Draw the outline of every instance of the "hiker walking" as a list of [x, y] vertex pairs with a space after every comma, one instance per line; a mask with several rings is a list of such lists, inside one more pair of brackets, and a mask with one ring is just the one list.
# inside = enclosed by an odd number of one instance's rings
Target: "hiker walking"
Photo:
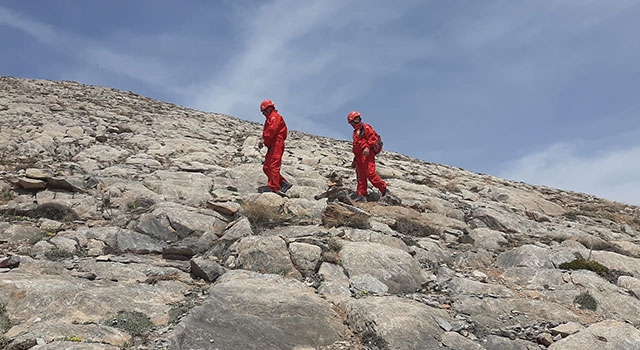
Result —
[[290, 189], [293, 185], [286, 181], [286, 179], [280, 174], [282, 158], [284, 152], [285, 142], [287, 135], [287, 127], [283, 118], [275, 108], [275, 104], [270, 100], [267, 99], [261, 102], [260, 107], [261, 112], [266, 118], [263, 129], [262, 138], [258, 146], [261, 149], [264, 145], [268, 149], [263, 166], [263, 170], [267, 177], [268, 181], [268, 186], [274, 193], [282, 194]]
[[376, 172], [375, 155], [374, 149], [377, 147], [378, 137], [371, 125], [361, 122], [361, 113], [353, 111], [348, 114], [348, 122], [353, 128], [353, 148], [354, 158], [351, 167], [356, 169], [357, 181], [357, 193], [356, 202], [365, 202], [367, 195], [367, 179], [371, 182], [373, 186], [380, 190], [383, 200], [389, 193], [386, 183], [380, 177]]

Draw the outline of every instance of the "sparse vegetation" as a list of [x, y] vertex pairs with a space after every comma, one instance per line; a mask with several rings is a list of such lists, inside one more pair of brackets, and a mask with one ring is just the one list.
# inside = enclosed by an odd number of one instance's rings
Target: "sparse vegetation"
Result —
[[375, 332], [367, 330], [362, 334], [361, 339], [362, 344], [366, 349], [373, 350], [390, 350], [389, 344], [386, 340], [375, 333]]
[[173, 304], [173, 307], [169, 310], [170, 322], [172, 324], [177, 324], [182, 316], [198, 304], [198, 295], [202, 294], [207, 287], [202, 287], [204, 288], [194, 290], [184, 297], [186, 298], [181, 302]]
[[445, 190], [450, 193], [461, 193], [461, 191], [459, 187], [458, 188], [458, 183], [454, 182], [448, 182], [444, 187]]
[[4, 349], [12, 342], [9, 339], [4, 336], [0, 336], [0, 349]]
[[364, 229], [368, 229], [371, 227], [369, 221], [369, 216], [363, 212], [353, 212], [339, 205], [329, 204], [325, 210], [322, 217], [322, 224], [326, 227], [339, 227], [343, 226]]
[[361, 229], [368, 229], [371, 227], [369, 222], [369, 218], [365, 215], [361, 214], [355, 214], [349, 216], [345, 218], [345, 220], [337, 224], [336, 226], [346, 226]]
[[327, 242], [329, 247], [329, 251], [322, 251], [322, 261], [336, 264], [340, 264], [339, 252], [342, 248], [343, 244], [342, 240], [336, 237], [330, 237]]
[[338, 253], [334, 251], [325, 251], [327, 252], [322, 252], [322, 261], [328, 263], [339, 265], [341, 262], [340, 258]]
[[580, 206], [570, 211], [563, 214], [564, 217], [571, 220], [577, 220], [579, 215], [595, 219], [602, 219], [611, 221], [622, 224], [627, 223], [634, 224], [634, 219], [633, 215], [625, 212], [626, 205], [605, 200], [599, 200], [598, 202], [581, 204]]
[[147, 279], [143, 282], [148, 284], [153, 285], [157, 284], [160, 281], [176, 280], [180, 279], [178, 273], [171, 273], [173, 274], [161, 275], [152, 275], [148, 277], [147, 278]]
[[597, 309], [597, 302], [588, 292], [584, 292], [579, 295], [574, 299], [574, 303], [578, 304], [578, 306], [582, 309], [586, 309], [594, 311]]
[[12, 327], [11, 322], [6, 314], [6, 306], [4, 303], [0, 303], [0, 333], [5, 333]]
[[47, 237], [47, 234], [43, 232], [42, 233], [35, 235], [29, 239], [28, 243], [32, 246], [39, 242], [40, 241], [44, 238]]
[[136, 198], [132, 201], [127, 203], [127, 210], [133, 213], [141, 213], [146, 211], [156, 203], [151, 199], [138, 197], [140, 198]]
[[44, 253], [44, 256], [48, 259], [54, 261], [60, 261], [74, 256], [74, 253], [69, 252], [58, 248], [54, 248]]
[[338, 252], [339, 251], [342, 249], [344, 243], [343, 240], [336, 237], [330, 237], [327, 242], [330, 250]]
[[429, 178], [428, 177], [420, 176], [410, 177], [409, 181], [415, 184], [421, 185], [434, 186], [437, 184]]
[[190, 310], [194, 308], [198, 303], [198, 296], [205, 292], [209, 287], [203, 287], [192, 291], [186, 295], [183, 301], [179, 303], [173, 304], [173, 306], [169, 312], [169, 321], [171, 324], [175, 324], [179, 322], [181, 317]]
[[622, 271], [610, 269], [603, 265], [597, 262], [587, 259], [577, 259], [573, 261], [560, 264], [559, 268], [563, 269], [572, 270], [589, 270], [594, 272], [612, 284], [616, 284], [619, 277], [622, 276], [633, 276], [630, 273]]
[[70, 208], [64, 205], [57, 203], [43, 203], [45, 204], [38, 205], [35, 209], [27, 211], [24, 215], [33, 218], [46, 218], [52, 220], [64, 222], [68, 222], [73, 221], [78, 219], [77, 214]]
[[400, 233], [415, 237], [427, 237], [433, 235], [441, 235], [441, 229], [435, 226], [423, 224], [416, 221], [408, 218], [403, 217], [397, 219], [396, 222], [395, 229]]
[[0, 193], [0, 203], [5, 203], [10, 201], [14, 199], [14, 194], [11, 190], [7, 190]]
[[75, 336], [68, 336], [64, 339], [67, 341], [76, 342], [82, 342], [83, 340], [83, 338]]
[[570, 262], [566, 262], [559, 265], [559, 268], [563, 269], [572, 270], [582, 270], [580, 269], [589, 270], [595, 272], [599, 275], [606, 276], [610, 272], [607, 267], [595, 261], [582, 259], [576, 259]]
[[242, 214], [246, 216], [251, 223], [251, 227], [255, 234], [268, 229], [283, 225], [290, 219], [277, 208], [260, 204], [255, 202], [248, 202], [243, 205]]
[[15, 159], [8, 157], [2, 156], [4, 157], [0, 157], [0, 165], [6, 166], [8, 170], [15, 172], [19, 170], [27, 169], [32, 168], [36, 168], [37, 164], [38, 158], [29, 158]]
[[152, 328], [153, 324], [148, 317], [144, 314], [140, 312], [136, 311], [127, 311], [121, 310], [114, 318], [106, 321], [106, 325], [120, 329], [131, 333], [135, 335], [144, 335], [148, 333]]
[[183, 304], [178, 304], [173, 306], [169, 311], [170, 323], [172, 324], [176, 324], [179, 322], [183, 315], [187, 313], [193, 306], [190, 306], [186, 303], [181, 303]]

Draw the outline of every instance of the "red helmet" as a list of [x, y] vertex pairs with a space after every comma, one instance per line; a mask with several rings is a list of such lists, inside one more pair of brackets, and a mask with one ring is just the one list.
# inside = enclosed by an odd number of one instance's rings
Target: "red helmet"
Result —
[[269, 99], [265, 99], [265, 100], [261, 102], [260, 106], [260, 110], [261, 112], [265, 110], [269, 107], [274, 107], [275, 109], [275, 104], [270, 100]]
[[348, 123], [350, 123], [357, 118], [361, 118], [361, 114], [357, 111], [353, 111], [349, 113], [348, 116], [347, 121], [348, 119]]

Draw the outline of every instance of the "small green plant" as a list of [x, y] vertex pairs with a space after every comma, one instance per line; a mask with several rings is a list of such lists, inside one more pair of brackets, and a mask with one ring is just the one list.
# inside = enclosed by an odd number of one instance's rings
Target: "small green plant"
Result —
[[6, 333], [12, 326], [11, 322], [6, 314], [6, 306], [4, 303], [0, 303], [0, 333]]
[[37, 234], [30, 238], [28, 242], [31, 246], [35, 245], [37, 243], [47, 236], [45, 233], [39, 233], [41, 234]]
[[572, 270], [582, 270], [580, 269], [589, 270], [595, 272], [601, 276], [606, 276], [610, 272], [607, 267], [595, 261], [582, 259], [576, 259], [570, 262], [566, 262], [559, 265], [559, 268], [563, 269]]
[[578, 304], [578, 306], [582, 309], [586, 309], [590, 310], [595, 311], [597, 307], [597, 302], [588, 292], [584, 292], [579, 295], [574, 299], [574, 303]]
[[74, 256], [74, 254], [70, 252], [58, 248], [54, 248], [44, 253], [44, 256], [48, 259], [54, 261], [60, 261]]
[[76, 342], [82, 342], [83, 340], [83, 338], [75, 336], [68, 336], [64, 339], [67, 341]]
[[135, 335], [144, 335], [148, 333], [152, 328], [153, 324], [148, 317], [144, 314], [140, 312], [136, 311], [127, 311], [121, 310], [114, 318], [106, 321], [106, 325], [120, 329], [131, 333]]
[[173, 306], [169, 311], [170, 323], [173, 324], [177, 324], [180, 320], [180, 318], [190, 310], [190, 307], [186, 304], [182, 303], [184, 304], [178, 304]]
[[0, 202], [8, 202], [14, 199], [14, 194], [12, 191], [8, 190], [9, 191], [5, 191], [0, 194]]
[[433, 235], [440, 235], [442, 230], [434, 226], [423, 224], [411, 219], [405, 217], [401, 217], [396, 220], [396, 225], [395, 229], [400, 233], [415, 237], [427, 237]]
[[359, 290], [361, 291], [356, 291], [354, 297], [357, 299], [365, 298], [371, 296], [372, 294], [367, 290]]
[[389, 343], [383, 338], [374, 332], [369, 330], [367, 330], [362, 334], [361, 339], [362, 345], [364, 345], [365, 349], [378, 350], [390, 350]]

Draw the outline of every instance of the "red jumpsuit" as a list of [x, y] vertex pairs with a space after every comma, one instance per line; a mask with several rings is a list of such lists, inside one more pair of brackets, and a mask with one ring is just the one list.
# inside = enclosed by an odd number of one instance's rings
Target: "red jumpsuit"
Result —
[[[385, 193], [388, 185], [380, 178], [376, 171], [375, 158], [372, 148], [376, 143], [377, 139], [370, 124], [361, 123], [354, 129], [353, 136], [353, 147], [354, 159], [356, 167], [357, 181], [357, 195], [367, 196], [367, 179], [371, 182], [373, 186], [379, 189], [381, 193]], [[365, 148], [369, 148], [369, 155], [364, 157], [363, 152]]]
[[284, 152], [285, 141], [287, 136], [287, 126], [282, 116], [274, 109], [266, 118], [263, 130], [263, 140], [264, 144], [268, 149], [263, 166], [263, 170], [268, 179], [268, 186], [272, 191], [276, 192], [280, 191], [282, 182], [286, 182], [284, 177], [280, 174], [282, 157]]

